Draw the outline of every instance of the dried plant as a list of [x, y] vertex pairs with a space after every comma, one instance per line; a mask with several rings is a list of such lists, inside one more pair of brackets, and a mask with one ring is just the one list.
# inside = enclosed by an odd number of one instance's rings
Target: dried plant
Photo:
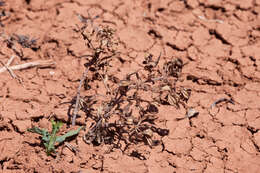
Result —
[[[86, 46], [90, 49], [91, 53], [91, 54], [81, 56], [86, 58], [91, 57], [85, 65], [86, 69], [81, 79], [79, 87], [77, 93], [77, 98], [72, 120], [72, 125], [75, 125], [76, 117], [79, 109], [80, 91], [82, 85], [84, 84], [85, 88], [87, 88], [87, 81], [89, 80], [95, 80], [95, 77], [98, 76], [102, 79], [107, 89], [106, 82], [103, 76], [105, 76], [106, 71], [106, 67], [110, 66], [109, 65], [109, 61], [119, 52], [115, 51], [118, 50], [114, 47], [117, 45], [117, 41], [114, 36], [115, 30], [107, 26], [105, 26], [93, 27], [93, 23], [90, 27], [86, 22], [82, 22], [85, 24], [81, 27], [78, 26], [78, 28], [77, 32], [80, 32], [81, 35], [86, 42], [85, 41]], [[91, 71], [95, 73], [95, 74], [92, 79], [89, 76], [87, 80], [87, 75], [89, 71]]]
[[[118, 145], [123, 141], [127, 146], [133, 143], [143, 142], [151, 147], [161, 144], [160, 137], [165, 136], [169, 134], [169, 130], [156, 127], [156, 122], [158, 118], [159, 106], [165, 104], [171, 105], [179, 108], [182, 104], [186, 109], [186, 104], [189, 99], [191, 94], [191, 90], [185, 87], [177, 88], [169, 80], [177, 81], [181, 74], [184, 65], [182, 60], [178, 58], [164, 63], [163, 68], [160, 68], [158, 65], [161, 59], [161, 54], [155, 58], [152, 54], [148, 53], [145, 57], [143, 63], [144, 67], [128, 74], [123, 78], [119, 79], [113, 74], [108, 74], [108, 69], [110, 68], [110, 64], [115, 58], [118, 53], [117, 48], [119, 41], [115, 37], [115, 31], [107, 26], [100, 26], [88, 25], [90, 18], [82, 18], [83, 27], [79, 27], [76, 31], [80, 33], [86, 43], [86, 47], [90, 50], [90, 54], [82, 56], [87, 58], [87, 62], [85, 65], [89, 76], [83, 75], [81, 82], [85, 80], [84, 87], [87, 90], [99, 89], [88, 83], [93, 82], [97, 84], [104, 85], [107, 91], [105, 95], [101, 95], [91, 96], [92, 95], [80, 96], [79, 91], [76, 101], [75, 109], [86, 112], [87, 121], [92, 124], [86, 128], [87, 131], [83, 137], [85, 143], [98, 145], [103, 144], [114, 144]], [[149, 94], [151, 98], [142, 98], [141, 94], [145, 92]], [[73, 117], [76, 118], [75, 110]]]

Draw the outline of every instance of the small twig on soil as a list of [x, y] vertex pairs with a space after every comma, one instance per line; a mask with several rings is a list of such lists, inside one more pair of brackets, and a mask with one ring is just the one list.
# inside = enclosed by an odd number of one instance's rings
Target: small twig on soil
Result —
[[215, 19], [207, 19], [206, 17], [199, 15], [197, 17], [202, 20], [208, 22], [212, 22], [221, 23], [221, 24], [225, 22], [223, 20]]
[[10, 66], [10, 65], [14, 59], [15, 57], [16, 56], [12, 55], [6, 64], [6, 66]]
[[75, 153], [79, 152], [79, 149], [71, 144], [67, 142], [65, 142], [65, 146], [70, 150]]
[[[50, 61], [52, 60], [49, 60], [45, 61], [38, 61], [26, 63], [22, 64], [9, 67], [10, 70], [19, 70], [35, 67], [39, 67], [43, 68], [50, 67], [56, 64], [54, 63], [56, 62]], [[0, 69], [0, 73], [5, 72], [3, 71], [9, 70], [5, 67], [4, 67]]]
[[192, 108], [189, 108], [186, 113], [185, 117], [177, 118], [174, 120], [178, 121], [182, 120], [186, 118], [190, 119], [197, 116], [199, 113], [199, 112]]
[[222, 102], [228, 102], [232, 104], [235, 104], [233, 100], [231, 99], [223, 98], [221, 98], [217, 100], [212, 104], [211, 104], [210, 108], [212, 109], [214, 107], [218, 104]]
[[0, 62], [4, 67], [7, 71], [8, 69], [8, 71], [13, 78], [17, 80], [18, 80], [18, 81], [21, 85], [22, 83], [21, 79], [16, 76], [12, 69], [9, 68], [9, 66], [12, 62], [14, 60], [15, 56], [13, 56], [15, 55], [11, 56], [7, 63], [5, 65], [1, 60]]
[[87, 68], [83, 74], [82, 78], [81, 78], [79, 86], [77, 91], [77, 95], [75, 108], [73, 112], [72, 123], [73, 126], [75, 126], [76, 117], [78, 113], [79, 109], [80, 97], [80, 92], [82, 85], [84, 82], [87, 76], [88, 71], [89, 69]]
[[16, 78], [16, 76], [13, 71], [9, 68], [9, 66], [12, 62], [14, 60], [15, 56], [13, 56], [15, 55], [11, 56], [7, 63], [5, 65], [1, 60], [0, 62], [4, 67], [7, 71], [8, 69], [8, 71], [13, 78]]
[[99, 74], [103, 81], [103, 83], [108, 93], [111, 93], [111, 91], [109, 87], [107, 85], [106, 79], [104, 79], [104, 77], [100, 74]]

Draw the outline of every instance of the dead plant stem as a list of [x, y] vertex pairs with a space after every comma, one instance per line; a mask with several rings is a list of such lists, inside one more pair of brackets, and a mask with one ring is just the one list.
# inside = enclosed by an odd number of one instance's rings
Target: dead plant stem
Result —
[[[20, 70], [29, 68], [34, 67], [50, 67], [54, 65], [55, 63], [53, 61], [49, 60], [45, 61], [37, 61], [26, 63], [13, 66], [9, 67], [7, 67], [11, 70]], [[0, 69], [0, 73], [5, 72], [3, 71], [9, 70], [5, 67], [4, 67]]]
[[82, 78], [81, 78], [79, 86], [77, 91], [77, 95], [75, 108], [73, 112], [72, 123], [73, 126], [75, 126], [76, 122], [76, 118], [79, 110], [80, 96], [80, 91], [83, 84], [87, 76], [88, 71], [89, 69], [87, 68], [84, 72]]

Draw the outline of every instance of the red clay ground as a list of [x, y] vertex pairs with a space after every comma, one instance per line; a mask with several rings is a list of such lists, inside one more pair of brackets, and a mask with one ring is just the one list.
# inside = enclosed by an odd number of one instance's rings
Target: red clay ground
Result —
[[[129, 173], [160, 172], [186, 172], [227, 173], [246, 172], [255, 173], [260, 171], [260, 36], [260, 0], [155, 0], [151, 1], [91, 0], [8, 0], [2, 8], [8, 16], [1, 17], [2, 24], [1, 31], [4, 35], [20, 34], [29, 36], [37, 39], [37, 50], [17, 46], [17, 50], [23, 50], [23, 59], [18, 57], [13, 50], [8, 47], [2, 35], [1, 42], [0, 59], [5, 64], [12, 55], [17, 56], [11, 65], [15, 65], [38, 60], [54, 60], [57, 68], [33, 68], [13, 71], [22, 80], [21, 85], [6, 72], [0, 74], [0, 169], [3, 173], [14, 172], [76, 172], [87, 173], [104, 171], [112, 173], [119, 172]], [[181, 79], [176, 85], [184, 86], [192, 89], [192, 93], [187, 105], [199, 111], [199, 115], [190, 120], [175, 121], [176, 118], [181, 117], [186, 113], [184, 108], [177, 109], [171, 106], [160, 106], [158, 123], [161, 127], [170, 129], [169, 135], [162, 138], [163, 144], [152, 148], [142, 143], [135, 145], [131, 145], [125, 153], [118, 149], [108, 152], [110, 145], [93, 146], [85, 143], [82, 138], [84, 130], [70, 143], [78, 147], [79, 151], [76, 155], [63, 145], [58, 147], [58, 156], [54, 158], [46, 155], [44, 148], [39, 145], [40, 141], [38, 135], [27, 132], [26, 129], [35, 126], [50, 128], [50, 124], [48, 120], [52, 114], [56, 114], [56, 118], [68, 122], [67, 112], [70, 104], [59, 104], [69, 102], [76, 96], [76, 91], [84, 69], [85, 59], [79, 57], [89, 53], [86, 49], [85, 43], [79, 34], [75, 32], [76, 24], [80, 24], [77, 13], [88, 17], [88, 10], [91, 16], [99, 15], [93, 25], [108, 24], [117, 29], [117, 35], [124, 46], [120, 47], [121, 57], [126, 63], [116, 62], [111, 71], [119, 76], [123, 76], [127, 73], [132, 72], [141, 67], [145, 53], [149, 52], [158, 57], [161, 51], [163, 60], [169, 60], [173, 58], [181, 58], [186, 64], [183, 68]], [[227, 103], [221, 103], [211, 109], [212, 103], [221, 98], [232, 98], [235, 104]], [[141, 153], [145, 159], [141, 160], [129, 155], [134, 151]], [[78, 123], [85, 123], [85, 118], [77, 119]]]

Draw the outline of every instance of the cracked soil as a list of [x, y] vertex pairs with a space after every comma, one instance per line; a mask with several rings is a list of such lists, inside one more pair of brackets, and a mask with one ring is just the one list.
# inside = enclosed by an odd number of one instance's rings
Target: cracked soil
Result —
[[[161, 172], [166, 173], [195, 172], [216, 173], [256, 173], [260, 171], [260, 16], [260, 0], [117, 0], [8, 0], [0, 7], [2, 11], [1, 22], [0, 59], [5, 65], [12, 55], [16, 56], [11, 65], [16, 65], [39, 60], [51, 60], [56, 63], [55, 68], [32, 68], [13, 71], [21, 81], [19, 82], [6, 71], [0, 74], [0, 171], [4, 173], [15, 172], [23, 173], [36, 172], [42, 173], [49, 172], [73, 172], [90, 173], [94, 172], [155, 173]], [[98, 146], [87, 144], [83, 141], [84, 130], [75, 138], [68, 142], [80, 150], [76, 154], [63, 145], [57, 147], [57, 157], [47, 156], [44, 149], [40, 144], [40, 139], [38, 135], [27, 132], [28, 127], [37, 126], [51, 129], [49, 120], [52, 116], [66, 123], [62, 128], [63, 132], [71, 128], [68, 114], [69, 102], [75, 97], [80, 80], [85, 68], [86, 58], [81, 57], [89, 53], [84, 41], [76, 31], [76, 25], [82, 24], [77, 15], [97, 17], [92, 24], [96, 26], [101, 24], [110, 26], [116, 29], [116, 35], [120, 40], [120, 58], [113, 62], [108, 72], [120, 79], [127, 74], [135, 71], [142, 67], [145, 55], [150, 53], [157, 57], [161, 54], [161, 60], [166, 61], [175, 58], [181, 58], [184, 64], [180, 78], [175, 85], [190, 88], [192, 93], [186, 105], [193, 108], [200, 113], [195, 117], [176, 122], [176, 118], [185, 116], [186, 110], [182, 105], [178, 110], [175, 106], [165, 105], [159, 106], [158, 118], [155, 123], [160, 127], [169, 129], [169, 134], [161, 138], [161, 145], [150, 147], [144, 143], [132, 144], [125, 150], [118, 148], [110, 149], [110, 145], [103, 144]], [[4, 39], [4, 35], [9, 36], [14, 34], [26, 35], [36, 39], [36, 47], [32, 49], [23, 47], [17, 43], [16, 48], [24, 54], [19, 57], [19, 53], [10, 48]], [[77, 121], [78, 125], [89, 125], [84, 115], [81, 111]], [[95, 92], [82, 89], [82, 93], [102, 94], [105, 89], [101, 84]], [[92, 82], [94, 88], [98, 84]]]

